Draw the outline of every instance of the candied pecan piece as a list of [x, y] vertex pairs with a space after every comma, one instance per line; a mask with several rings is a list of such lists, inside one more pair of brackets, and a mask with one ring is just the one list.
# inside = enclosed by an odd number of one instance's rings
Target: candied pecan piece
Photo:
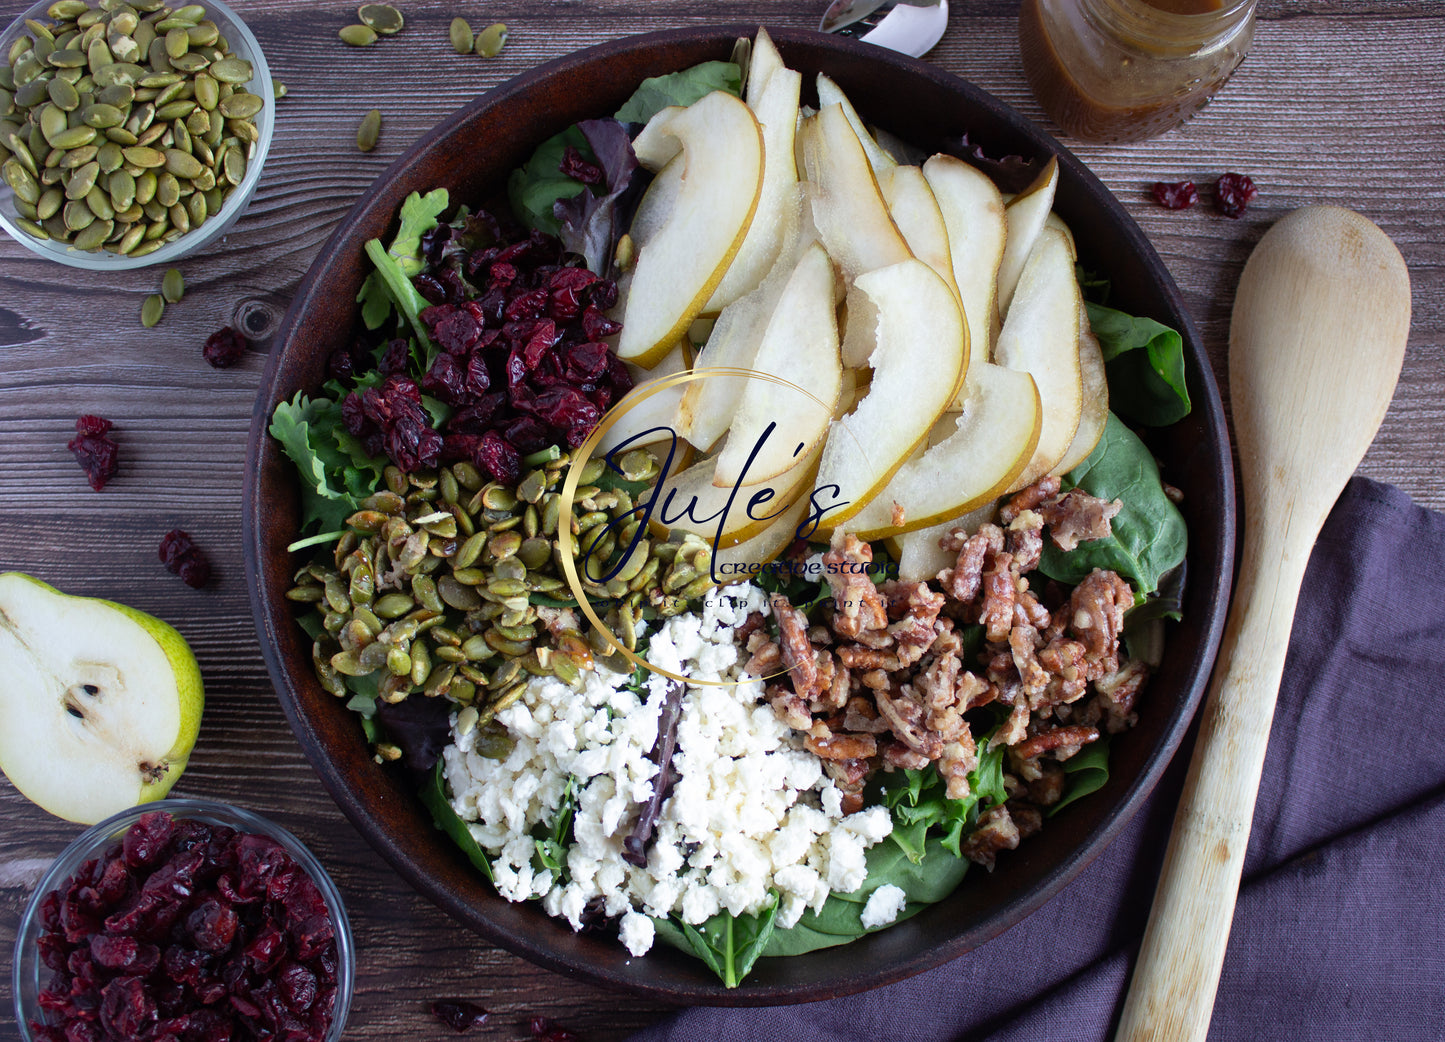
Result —
[[1096, 569], [1073, 590], [1068, 608], [1069, 632], [1084, 645], [1088, 667], [1088, 679], [1095, 680], [1118, 670], [1118, 639], [1124, 613], [1134, 603], [1132, 588], [1114, 572]]
[[1031, 736], [1011, 748], [1010, 755], [1018, 761], [1032, 760], [1046, 753], [1053, 753], [1056, 759], [1062, 761], [1071, 758], [1085, 745], [1097, 740], [1101, 736], [1096, 726], [1074, 725], [1054, 729]]
[[1025, 739], [1030, 713], [1028, 705], [1014, 705], [1009, 717], [1000, 728], [998, 732], [998, 741], [1004, 745], [1013, 746]]
[[1003, 805], [990, 808], [980, 816], [977, 828], [964, 840], [961, 850], [965, 857], [992, 872], [997, 854], [1002, 851], [1016, 849], [1020, 838], [1019, 829], [1012, 819], [1008, 808]]
[[[964, 538], [961, 542], [948, 536], [940, 540], [940, 547], [950, 550], [956, 542], [958, 554], [954, 568], [944, 570], [937, 578], [947, 594], [966, 604], [972, 602], [979, 592], [987, 554], [1000, 552], [1004, 545], [1003, 531], [997, 525], [983, 524], [973, 536]], [[953, 536], [961, 535], [963, 530], [958, 530]]]
[[889, 722], [890, 729], [897, 739], [929, 761], [937, 759], [942, 750], [943, 740], [927, 728], [924, 706], [913, 697], [911, 686], [906, 685], [895, 691], [878, 691], [875, 696], [880, 715]]
[[1035, 509], [1042, 503], [1056, 496], [1061, 486], [1060, 477], [1048, 475], [1012, 496], [999, 512], [1000, 521], [1006, 525], [1011, 524], [1023, 511]]
[[978, 766], [977, 750], [971, 731], [965, 726], [955, 740], [946, 743], [937, 764], [937, 770], [946, 782], [946, 796], [950, 799], [964, 799], [971, 793], [967, 775]]
[[1076, 641], [1057, 636], [1038, 652], [1039, 663], [1050, 674], [1048, 702], [1053, 704], [1074, 702], [1085, 694], [1087, 689], [1087, 669], [1084, 645]]
[[1015, 625], [1029, 626], [1042, 632], [1052, 625], [1052, 616], [1049, 611], [1029, 589], [1023, 589], [1018, 592], [1015, 604]]
[[812, 719], [807, 703], [799, 696], [792, 691], [780, 685], [766, 687], [766, 696], [775, 713], [781, 721], [798, 730], [807, 731], [812, 725]]
[[855, 733], [862, 732], [876, 734], [889, 731], [888, 723], [879, 716], [875, 704], [868, 698], [856, 696], [848, 700], [842, 726], [846, 731]]
[[1039, 506], [1039, 511], [1056, 545], [1066, 552], [1075, 549], [1080, 542], [1104, 538], [1111, 534], [1110, 520], [1122, 509], [1122, 501], [1116, 499], [1110, 502], [1075, 489]]
[[773, 594], [770, 598], [771, 607], [778, 622], [782, 663], [788, 669], [794, 692], [805, 702], [816, 701], [824, 688], [818, 667], [814, 649], [807, 636], [808, 624], [806, 614], [792, 607], [785, 595]]
[[1009, 645], [1014, 665], [1018, 672], [1023, 691], [1031, 707], [1038, 708], [1040, 696], [1047, 690], [1050, 675], [1040, 664], [1037, 654], [1038, 631], [1029, 626], [1014, 626], [1009, 633]]
[[1016, 597], [1015, 575], [1012, 556], [1006, 552], [997, 552], [986, 563], [982, 578], [983, 599], [979, 611], [979, 621], [985, 628], [987, 640], [993, 642], [1006, 641], [1013, 624], [1013, 609]]
[[888, 631], [900, 644], [929, 647], [939, 633], [935, 623], [946, 601], [945, 595], [930, 589], [925, 583], [891, 581], [883, 585], [882, 593], [888, 598], [888, 615], [896, 620], [888, 626]]
[[[1050, 807], [1062, 798], [1066, 776], [1062, 766], [1055, 762], [1045, 762], [1038, 764], [1038, 777], [1029, 781], [1026, 791], [1029, 802], [1041, 807]], [[1022, 822], [1019, 820], [1021, 837], [1023, 833]], [[1016, 822], [1019, 815], [1015, 814]]]
[[823, 737], [810, 736], [804, 740], [804, 747], [823, 760], [849, 760], [866, 759], [877, 754], [877, 741], [873, 734], [831, 734]]
[[1132, 726], [1136, 719], [1132, 711], [1137, 694], [1147, 680], [1149, 672], [1145, 664], [1136, 660], [1126, 660], [1116, 672], [1097, 678], [1095, 684], [1099, 706], [1102, 711], [1105, 730], [1112, 734], [1122, 732]]
[[1032, 571], [1037, 568], [1040, 561], [1043, 547], [1043, 517], [1037, 511], [1031, 509], [1022, 511], [1006, 528], [1005, 549], [1013, 555], [1017, 569], [1022, 574]]
[[865, 632], [886, 629], [888, 621], [878, 589], [869, 576], [868, 567], [872, 561], [872, 548], [854, 535], [834, 532], [830, 549], [823, 556], [825, 575], [833, 593], [835, 610], [831, 626], [837, 635], [857, 639]]

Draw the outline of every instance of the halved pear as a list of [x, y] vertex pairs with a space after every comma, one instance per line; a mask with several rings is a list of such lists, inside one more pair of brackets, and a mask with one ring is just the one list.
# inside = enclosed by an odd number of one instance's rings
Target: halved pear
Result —
[[761, 128], [763, 143], [763, 178], [756, 212], [744, 240], [703, 309], [706, 313], [713, 313], [755, 288], [767, 274], [783, 246], [784, 223], [781, 216], [795, 194], [792, 190], [798, 180], [794, 151], [794, 141], [798, 118], [801, 74], [781, 67], [771, 74], [760, 96], [748, 102]]
[[[718, 456], [713, 484], [727, 489], [741, 482], [750, 486], [773, 478], [794, 466], [800, 449], [806, 451], [821, 441], [827, 432], [840, 391], [842, 375], [836, 319], [836, 277], [832, 262], [821, 244], [813, 243], [804, 253], [788, 281], [765, 330], [753, 361], [753, 371], [774, 379], [748, 378], [726, 444]], [[759, 440], [771, 427], [771, 433], [764, 442]]]
[[1079, 306], [1079, 351], [1082, 389], [1082, 400], [1080, 422], [1074, 437], [1064, 455], [1051, 472], [1057, 474], [1062, 474], [1074, 469], [1093, 451], [1106, 426], [1109, 410], [1109, 394], [1104, 360], [1099, 342], [1092, 331], [1086, 308], [1081, 300]]
[[[771, 270], [758, 287], [729, 305], [718, 315], [705, 346], [694, 365], [695, 369], [750, 370], [767, 325], [803, 251], [816, 238], [810, 223], [805, 220], [807, 206], [803, 186], [794, 186], [782, 215], [782, 246]], [[748, 381], [741, 375], [718, 375], [688, 383], [678, 407], [676, 426], [679, 435], [701, 450], [708, 451], [723, 437], [732, 421]]]
[[954, 272], [947, 230], [939, 205], [920, 167], [908, 165], [896, 165], [878, 176], [878, 182], [890, 214], [914, 256], [928, 264], [945, 282], [958, 298], [958, 288]]
[[[992, 502], [1004, 494], [1031, 459], [1040, 434], [1040, 397], [1029, 374], [986, 363], [971, 364], [963, 398], [964, 408], [953, 435], [902, 466], [880, 493], [847, 523], [849, 531], [866, 540], [928, 527]], [[895, 508], [902, 513], [902, 524], [896, 523]]]
[[1081, 300], [1071, 253], [1062, 234], [1054, 229], [1042, 228], [1020, 278], [1018, 288], [995, 347], [995, 359], [999, 364], [1029, 373], [1037, 385], [1043, 407], [1042, 430], [1032, 459], [1014, 485], [1021, 488], [1054, 471], [1068, 450], [1080, 425], [1083, 392], [1079, 340]]
[[634, 388], [611, 407], [608, 415], [617, 414], [617, 419], [603, 436], [594, 452], [603, 456], [619, 445], [630, 443], [629, 448], [639, 448], [673, 438], [677, 410], [685, 390], [686, 384], [679, 384], [659, 390], [649, 390], [649, 385], [690, 369], [693, 356], [691, 342], [685, 337], [650, 371], [634, 366]]
[[1003, 256], [999, 266], [997, 307], [1000, 319], [1006, 318], [1023, 269], [1032, 251], [1039, 233], [1045, 225], [1052, 209], [1059, 169], [1057, 159], [1053, 157], [1035, 179], [1026, 189], [1010, 200], [1006, 208], [1007, 234]]
[[762, 133], [750, 109], [735, 96], [717, 90], [668, 119], [659, 133], [676, 138], [682, 151], [669, 162], [682, 162], [681, 183], [667, 219], [650, 237], [640, 238], [633, 229], [636, 260], [631, 276], [616, 352], [620, 358], [646, 367], [657, 363], [677, 342], [700, 313], [744, 240], [761, 192], [763, 161]]
[[998, 190], [990, 178], [960, 159], [940, 154], [927, 159], [922, 169], [940, 210], [948, 239], [955, 284], [968, 327], [971, 353], [981, 361], [991, 357], [999, 264], [1003, 255], [1006, 233], [1005, 208]]
[[784, 508], [800, 498], [805, 500], [817, 470], [823, 444], [819, 443], [796, 457], [790, 469], [761, 484], [721, 488], [713, 484], [716, 458], [702, 459], [654, 487], [649, 529], [658, 537], [665, 538], [675, 530], [695, 533], [722, 546], [732, 546], [756, 537], [772, 524]]
[[851, 413], [831, 425], [815, 486], [830, 510], [821, 527], [837, 527], [859, 512], [889, 481], [927, 435], [932, 425], [953, 400], [968, 363], [967, 332], [952, 293], [939, 276], [923, 262], [912, 258], [859, 276], [855, 284], [878, 309], [877, 346], [869, 359], [873, 372], [869, 390]]
[[28, 575], [12, 572], [0, 575], [0, 695], [0, 767], [23, 794], [49, 812], [70, 821], [92, 824], [130, 807], [164, 797], [184, 770], [198, 734], [204, 699], [201, 676], [194, 657], [179, 633], [161, 620], [114, 602], [67, 595]]
[[890, 214], [859, 139], [838, 103], [828, 105], [804, 122], [800, 132], [804, 174], [816, 185], [811, 212], [820, 238], [849, 283], [865, 272], [895, 264], [913, 256]]
[[816, 83], [820, 109], [837, 103], [853, 129], [863, 149], [876, 178], [881, 182], [885, 172], [898, 165], [894, 157], [878, 143], [838, 84], [825, 74], [819, 72]]
[[996, 501], [990, 501], [962, 516], [925, 528], [918, 529], [889, 538], [886, 544], [898, 563], [899, 579], [909, 582], [935, 579], [942, 570], [955, 567], [958, 553], [942, 550], [938, 541], [955, 528], [961, 528], [972, 534], [982, 523], [994, 521], [998, 505]]

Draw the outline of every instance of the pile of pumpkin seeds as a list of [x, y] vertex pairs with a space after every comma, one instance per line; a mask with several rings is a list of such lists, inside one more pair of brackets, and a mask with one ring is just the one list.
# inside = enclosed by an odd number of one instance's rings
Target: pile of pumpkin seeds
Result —
[[[490, 482], [469, 462], [408, 475], [393, 466], [385, 469], [386, 488], [370, 496], [352, 516], [331, 554], [298, 569], [287, 598], [317, 608], [307, 627], [313, 635], [313, 667], [323, 688], [337, 696], [374, 689], [379, 699], [394, 704], [414, 695], [446, 698], [477, 711], [475, 722], [483, 725], [520, 695], [530, 677], [548, 674], [577, 687], [599, 658], [624, 669], [606, 635], [586, 628], [563, 573], [558, 538], [562, 487], [571, 461], [560, 453], [527, 473], [515, 488]], [[586, 573], [604, 574], [580, 561], [575, 565], [590, 599], [620, 643], [635, 651], [644, 618], [679, 614], [710, 587], [711, 546], [697, 535], [662, 542], [642, 534], [612, 579], [594, 583]], [[641, 524], [633, 496], [622, 487], [603, 488], [604, 462], [599, 459], [586, 463], [575, 498], [573, 552], [616, 564]], [[626, 479], [637, 486], [655, 481], [660, 467], [647, 452], [635, 452], [620, 461]]]
[[142, 256], [181, 236], [215, 216], [244, 177], [260, 135], [255, 122], [266, 101], [243, 86], [254, 77], [251, 63], [236, 56], [201, 3], [172, 9], [157, 0], [56, 0], [47, 10], [51, 23], [27, 18], [26, 30], [9, 48], [0, 78], [0, 174], [14, 191], [20, 226], [34, 237], [64, 242], [76, 249]]

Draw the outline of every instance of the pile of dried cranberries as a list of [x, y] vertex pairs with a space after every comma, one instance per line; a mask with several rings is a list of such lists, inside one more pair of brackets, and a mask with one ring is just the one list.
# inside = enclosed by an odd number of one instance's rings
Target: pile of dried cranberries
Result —
[[38, 939], [40, 960], [54, 973], [38, 998], [52, 1022], [30, 1024], [38, 1042], [242, 1042], [271, 1038], [283, 1042], [322, 1042], [331, 1028], [337, 991], [338, 955], [334, 926], [320, 890], [305, 869], [274, 839], [157, 811], [142, 816], [123, 838], [44, 897], [40, 909], [44, 931]]

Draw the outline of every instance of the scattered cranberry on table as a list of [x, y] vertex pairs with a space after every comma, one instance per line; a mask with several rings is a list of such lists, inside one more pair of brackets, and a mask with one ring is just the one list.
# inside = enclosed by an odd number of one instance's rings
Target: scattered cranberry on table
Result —
[[239, 332], [227, 325], [211, 335], [205, 342], [202, 349], [203, 358], [215, 368], [226, 368], [234, 365], [243, 357], [247, 343]]
[[460, 999], [439, 999], [433, 1001], [430, 1008], [433, 1015], [460, 1033], [483, 1024], [489, 1015], [487, 1010], [472, 1002]]
[[210, 564], [204, 553], [194, 543], [189, 534], [179, 529], [174, 529], [163, 536], [159, 549], [159, 558], [169, 571], [179, 576], [187, 585], [198, 589], [204, 587], [209, 580], [211, 573]]
[[1221, 213], [1228, 217], [1236, 219], [1242, 215], [1250, 202], [1257, 196], [1258, 190], [1250, 177], [1237, 173], [1224, 173], [1217, 181], [1215, 187], [1215, 198], [1216, 204]]
[[1159, 205], [1172, 210], [1191, 208], [1198, 201], [1198, 191], [1193, 182], [1186, 180], [1172, 183], [1156, 182], [1152, 188], [1152, 196]]
[[84, 472], [93, 490], [101, 491], [109, 479], [116, 473], [118, 465], [118, 445], [107, 433], [114, 427], [110, 421], [96, 415], [84, 414], [75, 421], [76, 436], [66, 443]]
[[538, 1016], [530, 1018], [528, 1025], [533, 1038], [539, 1042], [580, 1042], [580, 1036], [568, 1029], [547, 1018]]

